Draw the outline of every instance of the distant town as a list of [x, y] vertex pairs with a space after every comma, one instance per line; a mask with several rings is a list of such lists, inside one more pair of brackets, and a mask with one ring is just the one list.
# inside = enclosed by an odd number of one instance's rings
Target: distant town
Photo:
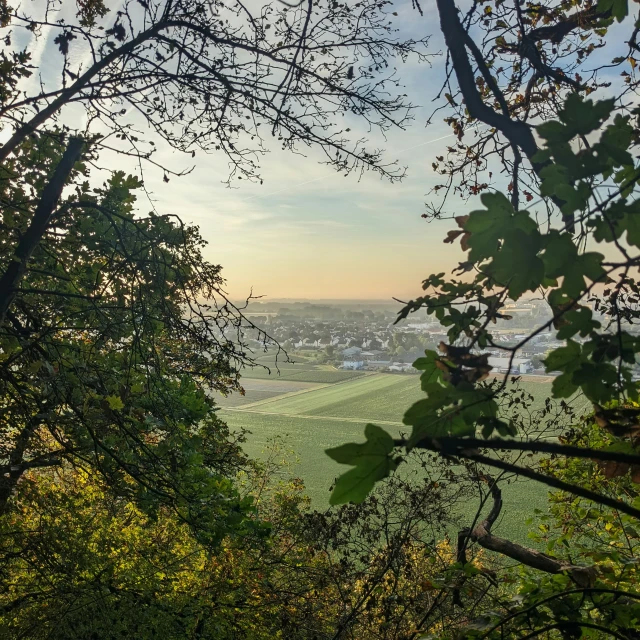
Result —
[[[367, 302], [258, 301], [252, 302], [246, 315], [282, 346], [294, 361], [296, 356], [322, 364], [332, 364], [336, 369], [414, 374], [420, 373], [411, 365], [427, 349], [436, 350], [441, 342], [449, 343], [446, 329], [424, 312], [417, 313], [394, 325], [401, 305], [397, 303]], [[546, 300], [533, 299], [506, 306], [501, 311], [510, 320], [500, 320], [492, 331], [495, 340], [506, 348], [485, 348], [493, 373], [506, 374], [550, 375], [544, 369], [543, 360], [548, 352], [563, 345], [553, 328], [541, 331], [518, 350], [514, 358], [507, 349], [516, 346], [531, 332], [544, 326], [552, 317]], [[635, 327], [627, 327], [630, 334], [635, 332]], [[637, 373], [640, 379], [640, 363]]]

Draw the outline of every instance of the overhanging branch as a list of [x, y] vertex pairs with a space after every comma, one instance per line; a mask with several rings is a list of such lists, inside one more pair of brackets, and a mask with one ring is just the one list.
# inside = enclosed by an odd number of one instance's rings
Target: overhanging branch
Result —
[[568, 573], [578, 585], [585, 587], [593, 585], [596, 575], [595, 567], [586, 567], [564, 562], [540, 552], [497, 536], [491, 533], [491, 528], [497, 519], [502, 509], [502, 502], [501, 491], [496, 482], [490, 482], [489, 485], [493, 501], [493, 505], [489, 515], [470, 530], [467, 530], [466, 537], [476, 542], [482, 547], [513, 559], [529, 567], [551, 574]]
[[[438, 452], [444, 455], [465, 455], [465, 451], [476, 449], [486, 449], [508, 451], [526, 451], [536, 453], [546, 453], [564, 456], [603, 461], [608, 461], [624, 463], [632, 465], [640, 465], [640, 455], [619, 452], [585, 448], [547, 441], [529, 441], [507, 440], [497, 438], [489, 439], [452, 437], [425, 438], [410, 446], [414, 448], [425, 449]], [[396, 439], [394, 443], [398, 446], [407, 446], [408, 442], [404, 439]]]
[[[531, 160], [539, 150], [529, 126], [522, 122], [510, 118], [495, 111], [485, 103], [477, 89], [474, 73], [468, 58], [466, 48], [470, 37], [460, 21], [457, 8], [453, 0], [437, 0], [441, 27], [460, 89], [470, 116], [500, 131], [509, 141], [513, 145], [517, 145], [525, 154], [536, 171], [542, 168], [541, 163]], [[481, 70], [484, 77], [491, 72]], [[480, 66], [481, 60], [476, 60]]]

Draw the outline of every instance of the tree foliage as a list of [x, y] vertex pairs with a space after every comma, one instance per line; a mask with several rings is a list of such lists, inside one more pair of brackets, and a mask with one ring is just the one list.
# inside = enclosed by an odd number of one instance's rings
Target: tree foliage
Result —
[[[407, 637], [431, 609], [427, 627], [442, 631], [445, 621], [465, 619], [449, 606], [438, 607], [437, 585], [449, 577], [455, 552], [444, 536], [452, 516], [452, 506], [472, 488], [449, 481], [454, 478], [447, 464], [435, 464], [429, 475], [393, 481], [361, 505], [349, 505], [327, 512], [310, 511], [302, 483], [281, 466], [283, 449], [274, 442], [264, 463], [248, 465], [236, 478], [239, 493], [251, 496], [256, 506], [255, 518], [269, 523], [273, 535], [226, 535], [215, 549], [199, 542], [189, 527], [164, 506], [151, 517], [131, 501], [114, 497], [110, 486], [99, 477], [67, 466], [26, 473], [19, 485], [10, 509], [0, 522], [0, 585], [0, 623], [13, 637], [48, 638], [212, 638], [332, 638], [397, 639]], [[480, 570], [481, 557], [471, 563]]]
[[[372, 169], [392, 179], [404, 171], [382, 160], [380, 150], [366, 147], [364, 140], [350, 139], [350, 127], [339, 123], [338, 116], [353, 115], [383, 132], [410, 120], [412, 108], [401, 91], [393, 60], [427, 59], [427, 40], [401, 40], [392, 25], [395, 15], [389, 3], [367, 0], [358, 3], [304, 2], [293, 7], [279, 2], [252, 8], [241, 2], [202, 2], [198, 0], [129, 1], [111, 10], [102, 2], [79, 3], [76, 19], [70, 13], [73, 2], [46, 2], [28, 7], [5, 7], [6, 80], [0, 110], [2, 128], [14, 130], [0, 150], [3, 161], [31, 133], [51, 126], [51, 119], [63, 115], [70, 105], [81, 105], [87, 116], [85, 135], [100, 133], [100, 146], [139, 160], [154, 161], [155, 138], [159, 137], [176, 149], [194, 156], [197, 151], [218, 152], [229, 158], [230, 178], [259, 179], [259, 158], [268, 150], [267, 139], [272, 138], [285, 149], [296, 150], [319, 146], [328, 164], [345, 173]], [[57, 46], [57, 66], [36, 89], [21, 80], [33, 74], [30, 51], [14, 46], [16, 31], [28, 34], [37, 42], [46, 38]]]
[[[198, 230], [156, 213], [141, 217], [133, 208], [140, 180], [116, 171], [97, 189], [88, 174], [102, 148], [155, 163], [146, 126], [180, 152], [217, 151], [228, 156], [232, 177], [255, 179], [267, 129], [286, 150], [318, 145], [338, 171], [373, 169], [393, 179], [398, 173], [336, 122], [336, 116], [357, 115], [383, 131], [408, 119], [411, 107], [400, 93], [391, 59], [424, 58], [426, 39], [402, 41], [390, 27], [391, 6], [386, 2], [278, 4], [251, 13], [243, 4], [127, 2], [113, 14], [102, 2], [79, 2], [70, 21], [63, 4], [48, 3], [42, 15], [1, 5], [0, 22], [6, 30], [0, 113], [9, 136], [1, 151], [2, 242], [0, 256], [0, 384], [2, 576], [0, 620], [21, 637], [150, 637], [433, 638], [637, 637], [640, 622], [637, 570], [640, 401], [636, 376], [640, 229], [637, 218], [638, 116], [635, 78], [638, 24], [626, 0], [546, 3], [477, 2], [461, 11], [452, 0], [436, 0], [447, 53], [443, 106], [458, 141], [432, 167], [444, 176], [444, 200], [430, 203], [426, 217], [446, 217], [448, 196], [480, 197], [444, 239], [462, 250], [458, 270], [427, 276], [421, 296], [405, 305], [399, 320], [423, 308], [445, 328], [448, 339], [416, 362], [424, 396], [404, 414], [410, 433], [395, 438], [377, 425], [367, 424], [364, 441], [328, 450], [333, 459], [352, 468], [335, 482], [328, 513], [308, 512], [297, 481], [273, 491], [255, 474], [248, 489], [237, 473], [256, 473], [217, 414], [208, 390], [238, 390], [238, 370], [249, 358], [243, 335], [254, 328], [223, 294], [220, 268], [204, 261]], [[544, 358], [554, 395], [536, 412], [511, 377], [493, 378], [486, 349], [503, 350], [510, 359], [546, 330], [563, 343]], [[493, 531], [504, 508], [501, 486], [526, 478], [552, 488], [549, 513], [535, 514], [535, 542], [503, 539]], [[8, 29], [26, 29], [36, 41], [50, 31], [60, 57], [60, 83], [29, 91], [30, 53], [14, 48]], [[496, 340], [495, 326], [512, 320], [504, 307], [529, 295], [544, 296], [551, 314], [513, 346]], [[74, 104], [88, 115], [83, 132], [52, 126]], [[473, 522], [460, 522], [455, 510], [474, 490], [481, 499]], [[593, 408], [584, 419], [572, 407], [579, 395]], [[419, 480], [402, 475], [409, 468], [419, 470]]]
[[[451, 277], [437, 272], [423, 282], [424, 294], [406, 304], [398, 319], [424, 308], [446, 329], [448, 339], [416, 362], [425, 396], [406, 411], [404, 421], [412, 433], [396, 439], [371, 424], [365, 445], [345, 445], [327, 453], [354, 468], [337, 481], [333, 502], [355, 501], [401, 463], [406, 452], [423, 447], [447, 458], [476, 463], [478, 476], [488, 484], [493, 507], [485, 518], [460, 532], [458, 561], [464, 566], [467, 546], [475, 543], [529, 567], [517, 578], [518, 600], [464, 637], [635, 637], [638, 627], [635, 581], [635, 526], [640, 515], [635, 484], [639, 479], [637, 355], [640, 349], [637, 333], [639, 242], [637, 231], [638, 136], [635, 77], [638, 18], [630, 19], [628, 2], [524, 4], [500, 2], [475, 3], [464, 13], [450, 0], [438, 0], [437, 8], [448, 54], [445, 102], [458, 142], [433, 167], [447, 177], [444, 202], [432, 203], [427, 217], [445, 217], [447, 195], [479, 196], [481, 206], [454, 218], [456, 226], [444, 241], [459, 244], [463, 256]], [[502, 408], [509, 386], [509, 376], [492, 379], [487, 349], [503, 351], [510, 362], [541, 333], [551, 331], [563, 344], [546, 355], [544, 366], [553, 377], [552, 396], [567, 407], [577, 396], [586, 399], [594, 411], [584, 427], [591, 437], [576, 437], [577, 416], [568, 435], [557, 429], [528, 432]], [[552, 514], [562, 535], [549, 536], [547, 554], [495, 536], [490, 530], [502, 508], [499, 484], [512, 474], [544, 483], [556, 490]], [[547, 300], [551, 315], [512, 346], [497, 340], [496, 323], [512, 320], [504, 307], [532, 294]], [[552, 453], [552, 462], [529, 464], [522, 454]], [[607, 35], [615, 23], [630, 36], [625, 45]], [[622, 79], [603, 77], [605, 68], [622, 68]], [[465, 604], [458, 584], [449, 594], [458, 604]], [[569, 559], [561, 548], [576, 543]], [[600, 61], [613, 52], [611, 66]], [[608, 96], [597, 97], [606, 86]]]
[[[218, 419], [208, 390], [227, 392], [238, 387], [238, 368], [247, 361], [243, 333], [253, 327], [223, 295], [220, 267], [207, 263], [202, 256], [203, 241], [196, 228], [184, 225], [173, 215], [136, 216], [134, 207], [140, 180], [116, 171], [102, 187], [90, 188], [88, 165], [92, 151], [78, 152], [75, 160], [66, 162], [67, 175], [59, 173], [75, 141], [71, 139], [64, 147], [53, 135], [24, 143], [1, 169], [2, 226], [0, 358], [2, 477], [0, 481], [0, 507], [6, 509], [16, 485], [26, 471], [63, 463], [101, 474], [117, 494], [134, 497], [143, 508], [153, 509], [159, 504], [171, 505], [180, 516], [213, 540], [242, 520], [242, 514], [249, 506], [241, 501], [231, 481], [243, 459], [237, 440]], [[58, 199], [48, 197], [56, 180], [59, 184]]]

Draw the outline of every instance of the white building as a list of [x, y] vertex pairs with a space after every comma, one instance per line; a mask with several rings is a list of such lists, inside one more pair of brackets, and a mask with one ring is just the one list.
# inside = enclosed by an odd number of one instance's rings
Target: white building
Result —
[[489, 357], [488, 362], [494, 372], [498, 373], [525, 374], [533, 372], [534, 368], [530, 359], [526, 358], [514, 358], [512, 361], [510, 358], [502, 357]]

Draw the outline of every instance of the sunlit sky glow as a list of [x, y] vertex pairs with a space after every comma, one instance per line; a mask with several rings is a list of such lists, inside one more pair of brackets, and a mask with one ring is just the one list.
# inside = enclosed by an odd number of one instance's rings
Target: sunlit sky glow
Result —
[[[405, 130], [389, 130], [386, 141], [353, 122], [354, 138], [364, 134], [386, 150], [386, 158], [407, 167], [407, 178], [393, 185], [372, 173], [345, 177], [319, 163], [323, 156], [315, 150], [304, 151], [306, 157], [279, 150], [276, 145], [262, 161], [263, 186], [238, 181], [232, 190], [222, 184], [228, 173], [224, 158], [196, 156], [196, 167], [190, 175], [164, 183], [160, 174], [150, 171], [147, 179], [162, 212], [175, 211], [188, 221], [198, 224], [209, 244], [206, 254], [209, 260], [222, 264], [230, 293], [238, 298], [251, 292], [271, 298], [332, 298], [385, 299], [414, 296], [420, 292], [420, 283], [433, 269], [447, 270], [456, 265], [456, 258], [442, 240], [451, 223], [427, 224], [421, 217], [428, 191], [441, 180], [432, 173], [431, 162], [455, 140], [449, 127], [439, 120], [425, 128], [442, 75], [443, 57], [433, 57], [432, 66], [399, 63], [398, 71], [410, 100], [418, 106], [413, 123]], [[421, 16], [411, 9], [410, 1], [398, 2], [400, 37], [422, 37], [435, 31], [434, 13]], [[439, 32], [434, 32], [431, 49], [434, 54], [442, 50]], [[175, 153], [176, 166], [189, 165]]]
[[[195, 165], [191, 174], [164, 182], [161, 170], [149, 166], [145, 173], [145, 182], [159, 213], [174, 213], [199, 226], [208, 246], [205, 253], [207, 260], [223, 265], [229, 294], [239, 298], [252, 293], [270, 298], [320, 298], [373, 299], [408, 298], [420, 294], [420, 282], [432, 271], [450, 271], [461, 258], [461, 254], [442, 241], [452, 222], [428, 223], [421, 218], [432, 187], [443, 180], [432, 171], [431, 162], [455, 141], [450, 129], [437, 115], [432, 125], [425, 127], [443, 78], [444, 56], [434, 57], [431, 66], [398, 63], [398, 72], [410, 100], [420, 106], [414, 113], [414, 123], [405, 130], [389, 130], [386, 141], [349, 122], [356, 138], [367, 134], [376, 145], [386, 148], [386, 158], [407, 167], [407, 177], [400, 183], [390, 184], [372, 173], [345, 177], [320, 164], [321, 154], [311, 149], [303, 156], [273, 148], [262, 160], [263, 186], [236, 180], [233, 190], [223, 184], [228, 174], [227, 160], [219, 154], [198, 155], [193, 159], [175, 152], [158, 140], [159, 152], [155, 159], [178, 170]], [[435, 54], [443, 50], [435, 6], [424, 3], [424, 16], [412, 9], [410, 0], [397, 1], [399, 37], [422, 37], [432, 34], [431, 51]], [[51, 73], [54, 62], [58, 73], [60, 59], [51, 35], [29, 45], [43, 80]], [[451, 213], [466, 213], [472, 205], [454, 196], [446, 208]], [[124, 160], [102, 157], [103, 164], [136, 172], [136, 166]], [[142, 194], [139, 202], [141, 214], [151, 207]], [[496, 186], [504, 187], [504, 180], [499, 177]]]

